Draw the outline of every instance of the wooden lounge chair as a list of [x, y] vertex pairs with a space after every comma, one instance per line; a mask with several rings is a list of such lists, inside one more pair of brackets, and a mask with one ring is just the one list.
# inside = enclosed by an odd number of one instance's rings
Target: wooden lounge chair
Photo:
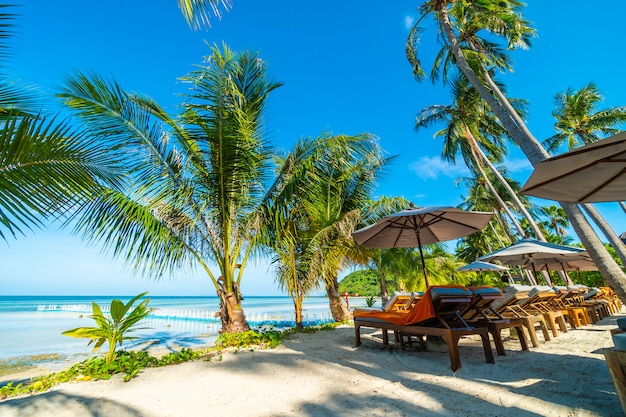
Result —
[[412, 298], [412, 294], [408, 292], [396, 291], [392, 295], [385, 305], [381, 308], [382, 307], [365, 307], [363, 306], [355, 307], [355, 312], [356, 310], [363, 311], [382, 311], [389, 312], [400, 311], [405, 310], [405, 307], [408, 301]]
[[543, 315], [545, 320], [550, 328], [554, 337], [558, 337], [559, 330], [564, 333], [568, 331], [565, 319], [565, 316], [561, 310], [556, 308], [549, 301], [557, 295], [551, 288], [549, 288], [539, 286], [532, 289], [529, 294], [529, 299], [524, 302], [524, 309], [530, 313], [538, 313]]
[[495, 363], [490, 343], [488, 329], [484, 327], [472, 327], [461, 318], [459, 311], [467, 306], [472, 300], [470, 291], [462, 287], [452, 286], [431, 286], [411, 310], [404, 312], [389, 313], [363, 312], [355, 311], [354, 317], [355, 337], [355, 345], [360, 347], [361, 343], [360, 331], [361, 327], [373, 328], [382, 330], [384, 344], [388, 344], [388, 330], [393, 332], [398, 336], [402, 347], [412, 343], [410, 337], [417, 337], [421, 347], [425, 349], [424, 336], [438, 336], [447, 344], [452, 371], [457, 371], [461, 366], [458, 344], [460, 338], [466, 335], [480, 335], [487, 363]]
[[529, 293], [532, 287], [509, 286], [505, 288], [505, 298], [500, 302], [494, 303], [493, 310], [498, 314], [505, 318], [512, 320], [516, 319], [520, 321], [528, 333], [530, 340], [534, 348], [540, 345], [535, 326], [539, 326], [545, 341], [549, 341], [550, 338], [548, 325], [542, 313], [532, 313], [525, 310], [524, 307], [529, 300], [530, 302]]
[[504, 299], [504, 295], [500, 289], [493, 287], [478, 287], [476, 288], [471, 288], [472, 294], [472, 301], [461, 314], [464, 320], [474, 326], [486, 326], [493, 339], [497, 354], [502, 356], [506, 356], [501, 334], [503, 329], [514, 329], [518, 336], [522, 350], [527, 351], [528, 347], [523, 329], [524, 325], [522, 320], [518, 318], [505, 318], [494, 309], [494, 304]]

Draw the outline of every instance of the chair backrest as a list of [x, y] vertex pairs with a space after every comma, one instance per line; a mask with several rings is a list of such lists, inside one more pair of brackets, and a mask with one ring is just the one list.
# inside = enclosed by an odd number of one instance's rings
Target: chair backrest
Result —
[[389, 312], [390, 311], [401, 311], [411, 296], [411, 293], [405, 292], [395, 291], [392, 295], [388, 302], [387, 302], [383, 308], [383, 311]]
[[404, 310], [408, 310], [412, 309], [419, 300], [423, 297], [424, 293], [422, 292], [412, 292], [410, 297], [403, 307]]
[[504, 295], [499, 288], [491, 287], [475, 287], [470, 289], [472, 292], [472, 300], [460, 314], [463, 319], [467, 321], [474, 321], [480, 319], [489, 319], [490, 315], [500, 316], [493, 308], [495, 302], [503, 299]]
[[435, 316], [444, 327], [450, 328], [459, 326], [469, 328], [470, 326], [464, 321], [460, 315], [460, 311], [465, 310], [472, 300], [472, 293], [469, 289], [461, 287], [431, 287], [430, 292], [432, 302], [435, 313]]

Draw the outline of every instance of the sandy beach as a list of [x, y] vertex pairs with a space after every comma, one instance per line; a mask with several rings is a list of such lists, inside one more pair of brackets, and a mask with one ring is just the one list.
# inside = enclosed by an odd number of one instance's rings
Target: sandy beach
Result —
[[148, 417], [229, 415], [238, 416], [476, 416], [621, 416], [622, 412], [604, 358], [603, 349], [614, 347], [609, 330], [616, 327], [616, 319], [626, 316], [625, 308], [621, 313], [591, 325], [567, 332], [526, 352], [521, 351], [517, 340], [506, 339], [507, 356], [496, 356], [496, 364], [486, 364], [479, 340], [469, 337], [460, 342], [462, 367], [456, 374], [452, 373], [447, 353], [403, 351], [396, 344], [382, 345], [380, 331], [364, 329], [362, 346], [354, 348], [354, 329], [348, 325], [329, 331], [292, 336], [275, 350], [249, 350], [224, 354], [221, 361], [200, 361], [146, 370], [126, 384], [119, 375], [110, 380], [61, 384], [48, 393], [0, 402], [0, 417], [30, 416], [107, 417], [144, 416]]

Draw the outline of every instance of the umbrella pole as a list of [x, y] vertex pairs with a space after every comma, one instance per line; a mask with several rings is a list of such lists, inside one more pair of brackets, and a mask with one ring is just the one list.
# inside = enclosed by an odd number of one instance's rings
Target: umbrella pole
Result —
[[422, 265], [426, 288], [430, 287], [429, 286], [428, 276], [423, 253], [420, 236], [419, 229], [415, 229], [416, 236], [417, 238], [419, 251], [420, 253], [420, 257]]
[[534, 261], [531, 261], [531, 265], [532, 267], [535, 280], [535, 281], [538, 285], [539, 283], [537, 272], [535, 266]]

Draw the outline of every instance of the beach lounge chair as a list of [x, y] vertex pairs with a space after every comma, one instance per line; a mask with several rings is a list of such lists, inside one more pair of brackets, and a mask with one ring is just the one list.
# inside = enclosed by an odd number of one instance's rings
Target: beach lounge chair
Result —
[[524, 303], [524, 309], [531, 313], [539, 313], [543, 315], [545, 320], [550, 328], [554, 337], [558, 337], [559, 330], [564, 333], [568, 332], [565, 317], [567, 314], [564, 315], [562, 311], [550, 304], [550, 300], [556, 296], [556, 292], [551, 287], [543, 286], [536, 286], [529, 292], [529, 298]]
[[372, 312], [354, 310], [355, 343], [356, 347], [361, 345], [360, 327], [382, 329], [383, 343], [388, 345], [388, 331], [394, 332], [399, 339], [402, 347], [412, 343], [410, 337], [417, 337], [421, 348], [425, 348], [423, 337], [433, 336], [440, 337], [447, 345], [452, 370], [457, 371], [461, 366], [458, 344], [461, 337], [468, 335], [480, 335], [487, 363], [495, 363], [490, 343], [487, 327], [472, 327], [459, 316], [459, 311], [465, 308], [472, 300], [472, 294], [468, 289], [456, 286], [431, 286], [411, 310], [395, 312]]
[[502, 356], [506, 356], [501, 334], [503, 329], [514, 329], [518, 336], [522, 350], [527, 351], [528, 347], [523, 329], [524, 325], [521, 319], [515, 318], [505, 318], [494, 309], [494, 305], [498, 302], [504, 299], [504, 294], [499, 288], [491, 287], [475, 287], [470, 289], [472, 292], [472, 301], [460, 315], [472, 326], [486, 326], [493, 339], [497, 354]]
[[378, 312], [382, 311], [387, 312], [400, 311], [405, 310], [405, 307], [408, 301], [412, 298], [412, 294], [408, 292], [399, 291], [395, 291], [383, 307], [365, 307], [363, 306], [355, 307], [355, 311], [373, 311]]
[[536, 331], [536, 326], [539, 326], [546, 342], [550, 340], [548, 324], [542, 313], [533, 313], [529, 312], [524, 309], [525, 304], [529, 301], [529, 293], [533, 288], [529, 286], [511, 285], [504, 288], [504, 298], [494, 303], [493, 307], [494, 311], [505, 318], [512, 320], [516, 319], [520, 321], [528, 333], [533, 347], [538, 347], [540, 343]]

